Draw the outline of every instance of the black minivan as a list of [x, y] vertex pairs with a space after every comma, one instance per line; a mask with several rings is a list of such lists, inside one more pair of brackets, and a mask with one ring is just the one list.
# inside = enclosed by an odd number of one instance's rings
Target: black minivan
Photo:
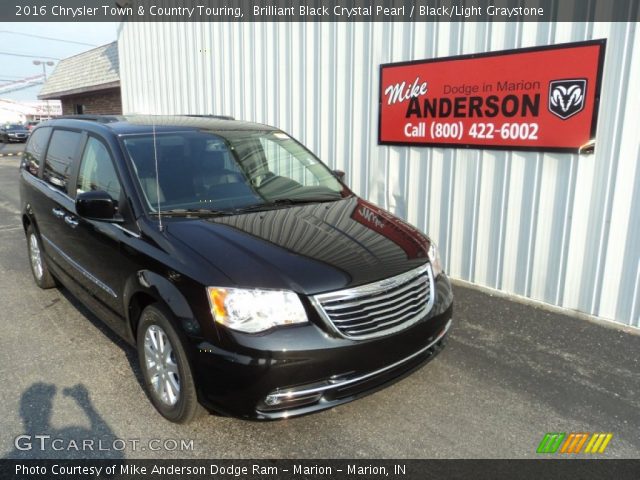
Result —
[[277, 419], [309, 413], [349, 401], [387, 385], [425, 363], [439, 350], [451, 324], [453, 294], [435, 248], [429, 238], [398, 218], [353, 194], [342, 180], [344, 173], [330, 170], [302, 145], [277, 128], [225, 118], [180, 116], [78, 117], [41, 122], [33, 131], [23, 155], [20, 172], [21, 210], [34, 282], [43, 289], [62, 284], [129, 343], [136, 346], [149, 397], [159, 412], [170, 421], [188, 423], [204, 407], [208, 410], [252, 419]]

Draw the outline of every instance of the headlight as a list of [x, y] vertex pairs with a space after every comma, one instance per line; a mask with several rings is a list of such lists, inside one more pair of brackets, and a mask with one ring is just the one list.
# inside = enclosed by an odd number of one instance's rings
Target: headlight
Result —
[[207, 290], [212, 313], [215, 321], [231, 329], [249, 333], [261, 332], [277, 326], [288, 325], [307, 322], [307, 318], [304, 308], [297, 294], [291, 291], [275, 290], [224, 288], [209, 287]]
[[428, 253], [429, 260], [432, 266], [434, 278], [436, 278], [443, 272], [443, 268], [441, 263], [441, 259], [436, 244], [431, 240], [430, 247]]

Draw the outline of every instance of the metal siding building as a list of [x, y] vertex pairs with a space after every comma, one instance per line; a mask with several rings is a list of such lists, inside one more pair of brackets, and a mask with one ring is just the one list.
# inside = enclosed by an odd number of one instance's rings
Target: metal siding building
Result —
[[[346, 170], [349, 185], [360, 195], [408, 220], [436, 240], [451, 277], [634, 326], [640, 326], [640, 75], [640, 33], [633, 23], [188, 23], [122, 23], [118, 36], [124, 113], [193, 114], [217, 113], [278, 126], [300, 140], [333, 168]], [[379, 64], [384, 63], [544, 45], [603, 38], [607, 40], [595, 155], [377, 146]]]

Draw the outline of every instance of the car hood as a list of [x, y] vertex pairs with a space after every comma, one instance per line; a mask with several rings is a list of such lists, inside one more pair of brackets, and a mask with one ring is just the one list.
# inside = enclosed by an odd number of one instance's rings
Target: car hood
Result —
[[167, 223], [167, 233], [185, 244], [226, 275], [236, 286], [259, 288], [284, 288], [307, 294], [313, 294], [357, 286], [393, 276], [424, 264], [428, 259], [429, 239], [413, 227], [387, 212], [357, 197], [353, 196], [336, 202], [291, 206], [266, 211], [206, 219], [183, 219]]

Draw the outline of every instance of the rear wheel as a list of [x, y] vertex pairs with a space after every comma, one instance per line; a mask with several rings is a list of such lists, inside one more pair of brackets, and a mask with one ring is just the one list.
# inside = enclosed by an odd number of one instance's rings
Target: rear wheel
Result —
[[158, 412], [172, 422], [185, 424], [193, 420], [202, 410], [198, 402], [192, 371], [181, 339], [171, 323], [169, 319], [170, 314], [158, 304], [153, 304], [145, 308], [141, 315], [137, 332], [137, 346], [139, 360], [143, 374], [148, 395]]
[[30, 224], [26, 232], [29, 257], [31, 269], [35, 282], [41, 289], [49, 289], [56, 286], [56, 282], [54, 278], [51, 274], [43, 256], [42, 244], [39, 236], [33, 227]]

